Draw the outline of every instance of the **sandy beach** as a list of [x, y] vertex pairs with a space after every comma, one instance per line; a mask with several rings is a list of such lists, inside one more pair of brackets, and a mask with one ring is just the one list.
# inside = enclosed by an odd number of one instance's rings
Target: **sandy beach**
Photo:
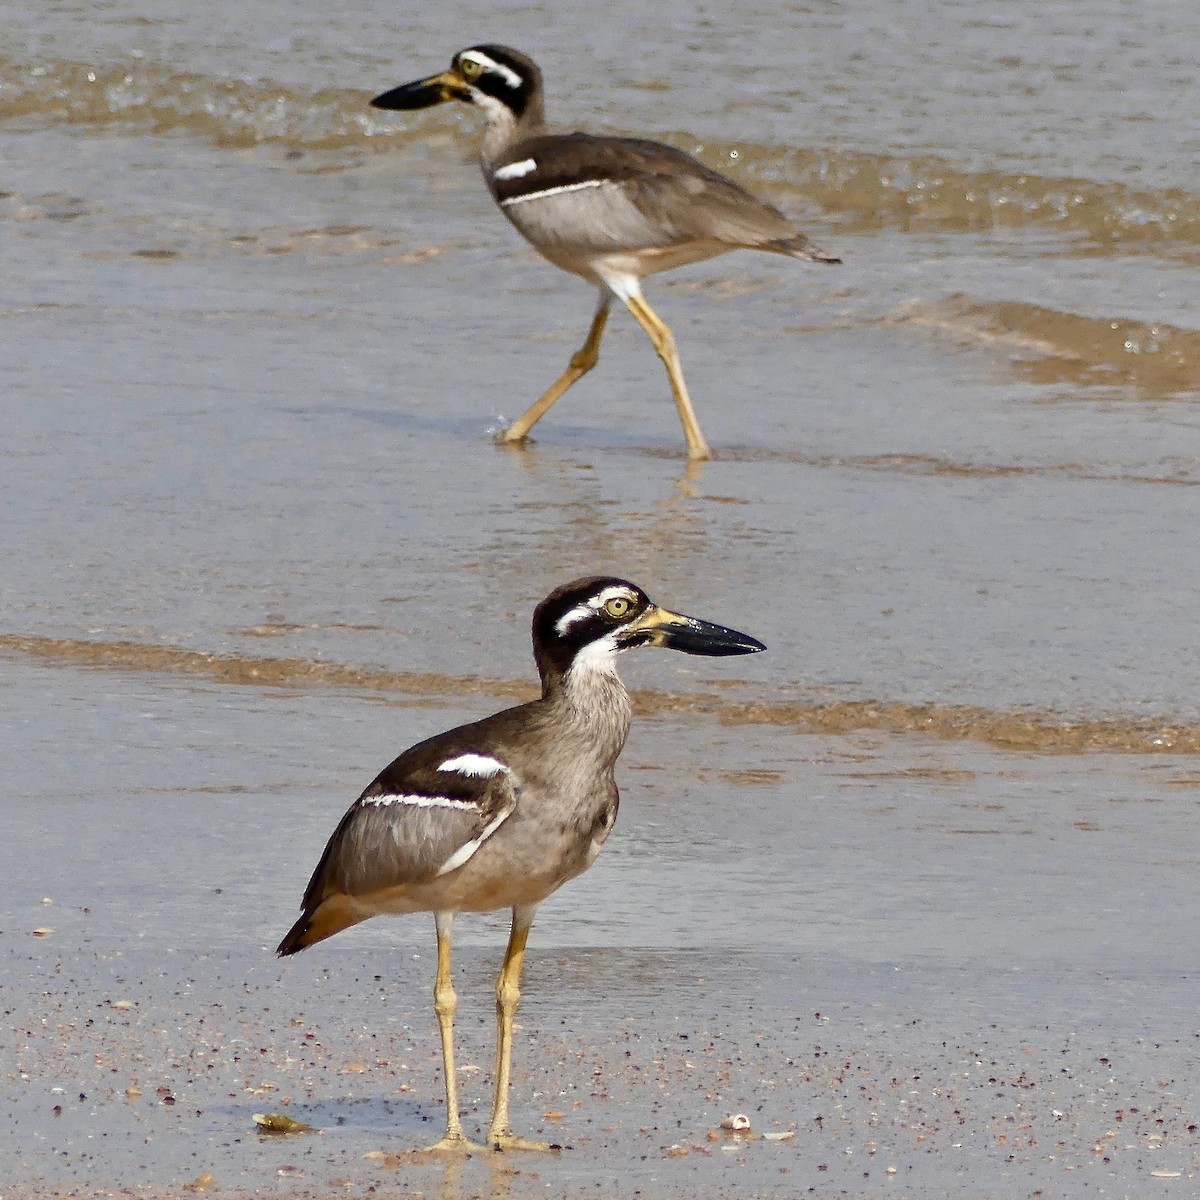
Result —
[[[1186, 841], [1198, 782], [1190, 756], [1079, 757], [994, 751], [969, 742], [815, 735], [758, 726], [754, 772], [735, 766], [747, 733], [700, 714], [643, 718], [627, 755], [621, 833], [593, 870], [544, 906], [531, 946], [517, 1055], [513, 1113], [521, 1128], [568, 1147], [556, 1155], [476, 1156], [457, 1166], [411, 1154], [441, 1131], [440, 1057], [431, 1007], [432, 921], [377, 921], [285, 964], [270, 954], [339, 805], [301, 751], [342, 729], [341, 753], [394, 731], [452, 724], [475, 711], [410, 700], [398, 705], [347, 692], [172, 683], [160, 677], [13, 666], [3, 696], [7, 717], [44, 730], [40, 801], [6, 817], [5, 842], [55, 848], [8, 864], [8, 887], [27, 902], [5, 914], [5, 1036], [0, 1065], [10, 1136], [4, 1155], [5, 1196], [183, 1193], [187, 1186], [221, 1195], [781, 1196], [1123, 1194], [1196, 1174], [1196, 1024], [1186, 953], [1197, 912]], [[464, 1122], [475, 1137], [488, 1116], [493, 1038], [492, 990], [505, 930], [500, 917], [461, 920], [458, 978]], [[88, 765], [49, 753], [92, 711], [95, 686], [120, 737]], [[253, 1114], [281, 1112], [319, 1132], [282, 1137], [257, 1134]], [[200, 734], [160, 771], [161, 730], [179, 730], [185, 717]], [[238, 732], [265, 722], [279, 726], [279, 743], [267, 759]], [[755, 1138], [720, 1132], [723, 1118], [746, 1114]], [[89, 817], [104, 796], [123, 795], [100, 824]]]

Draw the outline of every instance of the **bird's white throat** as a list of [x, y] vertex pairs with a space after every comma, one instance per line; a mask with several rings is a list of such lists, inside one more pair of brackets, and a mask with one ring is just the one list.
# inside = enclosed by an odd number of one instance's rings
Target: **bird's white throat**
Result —
[[628, 733], [631, 717], [631, 707], [628, 694], [617, 672], [616, 657], [620, 652], [615, 631], [581, 648], [563, 679], [564, 694], [572, 710], [593, 729], [593, 737], [602, 727], [607, 727], [609, 735], [619, 749]]

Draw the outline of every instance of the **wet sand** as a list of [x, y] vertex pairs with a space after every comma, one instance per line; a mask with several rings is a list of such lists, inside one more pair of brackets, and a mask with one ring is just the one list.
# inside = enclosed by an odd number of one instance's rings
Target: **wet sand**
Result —
[[[40, 1020], [7, 1058], [8, 1177], [22, 1180], [5, 1195], [211, 1192], [218, 1195], [511, 1195], [782, 1196], [1128, 1194], [1195, 1186], [1197, 1089], [1179, 1061], [1194, 1054], [1193, 999], [1178, 978], [1137, 979], [1105, 971], [1064, 972], [1050, 988], [1018, 969], [972, 971], [907, 962], [866, 966], [783, 954], [542, 949], [530, 963], [515, 1074], [514, 1115], [523, 1131], [565, 1146], [553, 1155], [474, 1155], [462, 1165], [411, 1153], [441, 1135], [440, 1074], [433, 1020], [416, 1002], [427, 1002], [431, 955], [422, 943], [419, 961], [402, 946], [373, 956], [380, 979], [343, 954], [284, 981], [228, 952], [150, 962], [72, 947], [73, 966], [55, 979], [54, 995], [30, 1007]], [[480, 1137], [490, 1105], [491, 985], [495, 955], [475, 948], [459, 956], [464, 1120], [470, 1136]], [[38, 947], [5, 968], [33, 991], [58, 964], [55, 949]], [[255, 1112], [280, 1112], [317, 1127], [314, 1133], [274, 1136], [255, 1133]], [[745, 1113], [755, 1134], [795, 1135], [779, 1141], [726, 1134], [719, 1125], [731, 1113]], [[22, 1071], [55, 1080], [48, 1089], [20, 1082]]]
[[[749, 762], [743, 732], [701, 712], [643, 715], [623, 761], [624, 802], [617, 834], [593, 870], [543, 905], [530, 947], [513, 1097], [517, 1126], [570, 1148], [550, 1156], [475, 1156], [462, 1165], [426, 1161], [409, 1152], [435, 1139], [443, 1122], [439, 1051], [431, 1004], [432, 926], [426, 918], [378, 920], [283, 964], [270, 956], [323, 841], [381, 742], [404, 743], [491, 705], [311, 688], [240, 686], [126, 671], [74, 671], [10, 662], [0, 701], [33, 738], [0, 837], [51, 852], [7, 857], [0, 1102], [10, 1134], [1, 1155], [6, 1196], [122, 1194], [313, 1195], [339, 1194], [757, 1196], [1128, 1194], [1197, 1176], [1197, 1028], [1188, 950], [1196, 924], [1195, 855], [1186, 850], [1199, 779], [1192, 756], [1029, 755], [963, 741], [757, 728]], [[461, 920], [457, 968], [465, 1125], [476, 1136], [488, 1117], [493, 1029], [491, 991], [505, 933], [500, 917]], [[255, 1133], [254, 1112], [283, 1112], [320, 1132], [282, 1137]], [[108, 730], [87, 760], [53, 751], [91, 722]], [[782, 1140], [736, 1137], [718, 1129], [735, 1112]]]

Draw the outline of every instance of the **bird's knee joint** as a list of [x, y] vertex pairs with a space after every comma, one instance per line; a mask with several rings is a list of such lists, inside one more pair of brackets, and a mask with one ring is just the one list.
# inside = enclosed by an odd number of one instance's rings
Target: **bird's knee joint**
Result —
[[653, 345], [658, 356], [664, 363], [669, 364], [677, 355], [677, 349], [673, 339], [668, 335], [660, 340], [654, 340]]
[[497, 985], [496, 994], [497, 1007], [500, 1012], [510, 1014], [515, 1012], [519, 1004], [521, 996], [519, 988], [514, 984], [501, 983]]
[[434, 1002], [435, 1013], [439, 1017], [453, 1017], [457, 1009], [457, 995], [453, 989], [435, 991]]

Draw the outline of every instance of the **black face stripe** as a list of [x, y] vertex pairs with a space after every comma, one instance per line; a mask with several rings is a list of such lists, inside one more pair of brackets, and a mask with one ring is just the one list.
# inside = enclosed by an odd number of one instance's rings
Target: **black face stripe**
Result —
[[[598, 576], [578, 580], [557, 589], [538, 606], [534, 616], [533, 633], [535, 645], [550, 665], [560, 672], [564, 672], [581, 649], [638, 618], [652, 604], [644, 592], [626, 580], [615, 577]], [[633, 600], [629, 611], [620, 618], [609, 617], [602, 608], [576, 616], [559, 629], [560, 623], [576, 610], [588, 608], [588, 602], [609, 589], [619, 589]]]
[[531, 100], [541, 89], [541, 72], [531, 59], [510, 48], [492, 44], [485, 44], [469, 48], [456, 55], [455, 66], [461, 73], [461, 64], [464, 58], [473, 58], [483, 66], [483, 71], [468, 82], [469, 86], [485, 94], [511, 110], [518, 119], [524, 114]]

